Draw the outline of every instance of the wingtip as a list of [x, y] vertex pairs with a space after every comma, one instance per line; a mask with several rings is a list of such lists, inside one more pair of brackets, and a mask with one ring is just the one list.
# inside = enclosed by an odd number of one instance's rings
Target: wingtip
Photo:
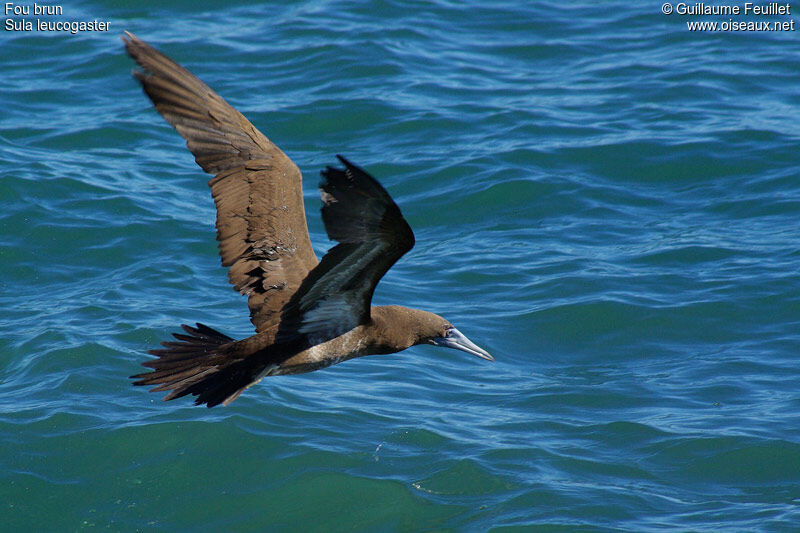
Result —
[[132, 44], [140, 41], [133, 33], [127, 30], [124, 30], [123, 35], [120, 36], [121, 40], [125, 43], [126, 46], [130, 46]]
[[354, 170], [352, 169], [358, 170], [364, 172], [361, 168], [354, 164], [349, 160], [347, 158], [340, 154], [336, 154], [337, 159], [344, 165], [345, 165], [345, 170]]
[[343, 156], [339, 154], [334, 155], [341, 163], [345, 165], [345, 169], [339, 168], [334, 166], [328, 165], [320, 171], [320, 174], [323, 179], [319, 184], [320, 191], [324, 192], [330, 181], [339, 173], [343, 174], [350, 165], [349, 161]]
[[322, 170], [321, 169], [320, 173], [322, 177], [328, 179], [332, 172], [343, 172], [349, 169], [357, 169], [360, 168], [350, 162], [347, 158], [340, 154], [335, 154], [335, 157], [346, 167], [343, 169], [328, 165]]

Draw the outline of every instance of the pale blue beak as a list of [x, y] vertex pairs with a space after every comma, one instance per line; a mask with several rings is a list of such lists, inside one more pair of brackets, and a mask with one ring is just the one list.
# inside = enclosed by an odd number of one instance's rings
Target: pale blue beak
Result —
[[446, 331], [445, 336], [436, 338], [429, 341], [433, 345], [450, 348], [462, 351], [490, 361], [494, 361], [493, 357], [487, 352], [473, 343], [456, 328], [451, 328]]

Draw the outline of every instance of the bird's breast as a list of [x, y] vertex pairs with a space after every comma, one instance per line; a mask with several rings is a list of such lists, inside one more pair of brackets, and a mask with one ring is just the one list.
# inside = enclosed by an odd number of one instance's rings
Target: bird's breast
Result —
[[292, 356], [281, 364], [281, 374], [292, 374], [308, 372], [330, 366], [346, 360], [369, 354], [369, 344], [362, 328], [358, 327], [330, 340], [316, 344]]

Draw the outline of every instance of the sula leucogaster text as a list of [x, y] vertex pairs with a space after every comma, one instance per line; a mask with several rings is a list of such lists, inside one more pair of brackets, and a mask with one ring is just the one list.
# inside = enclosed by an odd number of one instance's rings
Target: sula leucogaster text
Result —
[[421, 343], [457, 349], [491, 361], [491, 355], [471, 342], [447, 320], [430, 312], [397, 306], [370, 306], [376, 284], [394, 263], [414, 246], [414, 234], [387, 191], [370, 175], [341, 156], [337, 156], [344, 168], [329, 167], [321, 173], [322, 218], [329, 237], [338, 243], [318, 261], [312, 249], [305, 218], [300, 171], [296, 165], [241, 114], [193, 74], [127, 31], [124, 40], [127, 52], [143, 70], [132, 72], [157, 110], [185, 139], [199, 166], [213, 176], [209, 183], [217, 210], [217, 238], [223, 266], [229, 267], [229, 280], [239, 292], [246, 294], [256, 334], [238, 341], [200, 323], [195, 327], [181, 325], [185, 333], [173, 333], [176, 340], [162, 343], [165, 348], [148, 352], [158, 357], [142, 364], [153, 370], [133, 376], [136, 385], [155, 385], [154, 391], [169, 391], [164, 401], [194, 394], [196, 404], [227, 404], [265, 376], [305, 373], [363, 355], [395, 353]]

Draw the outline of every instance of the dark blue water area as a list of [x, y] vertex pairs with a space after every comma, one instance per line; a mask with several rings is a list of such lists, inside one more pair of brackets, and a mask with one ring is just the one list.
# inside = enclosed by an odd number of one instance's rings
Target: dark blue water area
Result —
[[[800, 527], [800, 159], [800, 60], [796, 32], [688, 31], [687, 21], [728, 21], [726, 16], [663, 15], [660, 3], [381, 1], [142, 4], [128, 2], [74, 2], [48, 21], [107, 21], [109, 32], [3, 31], [0, 35], [0, 427], [0, 503], [7, 530], [312, 531], [526, 530], [539, 531], [792, 531]], [[186, 398], [166, 403], [127, 379], [180, 324], [202, 322], [239, 339], [252, 334], [245, 298], [231, 289], [216, 250], [214, 205], [203, 175], [178, 135], [157, 115], [135, 81], [119, 38], [128, 29], [196, 72], [286, 152], [301, 168], [310, 235], [319, 257], [331, 246], [319, 215], [319, 171], [342, 153], [377, 177], [396, 200], [416, 234], [417, 245], [382, 279], [373, 301], [439, 312], [497, 359], [494, 363], [430, 346], [353, 360], [312, 374], [267, 378], [227, 407], [196, 408]], [[740, 16], [735, 20], [790, 22], [797, 17], [790, 15]]]

